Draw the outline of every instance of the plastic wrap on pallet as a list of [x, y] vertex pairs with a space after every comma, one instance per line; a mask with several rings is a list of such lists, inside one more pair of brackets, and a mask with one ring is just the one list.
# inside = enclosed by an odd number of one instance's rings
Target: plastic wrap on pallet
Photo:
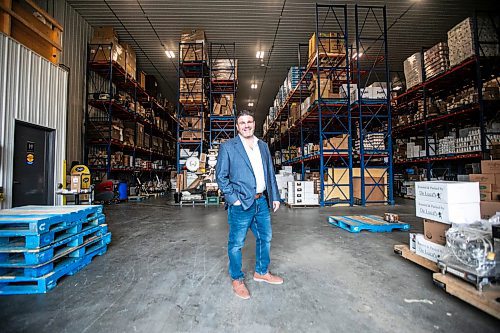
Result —
[[500, 215], [497, 214], [489, 220], [484, 220], [471, 224], [455, 225], [446, 232], [446, 250], [445, 254], [441, 260], [446, 266], [459, 267], [466, 271], [473, 273], [479, 276], [490, 277], [495, 275], [495, 266], [496, 268], [495, 257], [491, 255], [494, 253], [492, 234], [492, 224], [500, 224]]
[[421, 62], [422, 58], [421, 53], [416, 53], [404, 60], [404, 73], [406, 80], [406, 85], [407, 89], [408, 89], [422, 82], [423, 79]]
[[449, 56], [449, 51], [447, 43], [441, 42], [424, 52], [424, 66], [426, 75], [426, 79], [431, 78], [449, 69], [450, 65]]
[[[474, 24], [473, 19], [469, 17], [458, 24], [448, 31], [448, 41], [450, 64], [452, 66], [459, 64], [475, 54]], [[480, 17], [478, 20], [478, 29], [479, 40], [481, 41], [480, 52], [479, 56], [499, 56], [499, 52], [498, 37], [495, 29], [495, 25], [498, 26], [498, 22], [494, 25], [489, 19]]]

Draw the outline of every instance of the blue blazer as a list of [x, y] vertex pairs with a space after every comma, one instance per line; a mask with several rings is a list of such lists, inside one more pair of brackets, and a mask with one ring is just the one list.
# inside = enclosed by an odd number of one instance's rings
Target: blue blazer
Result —
[[[251, 164], [239, 135], [227, 141], [220, 146], [216, 167], [216, 177], [219, 188], [224, 194], [225, 198], [226, 206], [233, 205], [238, 199], [242, 204], [242, 208], [246, 210], [254, 203], [256, 192], [256, 182], [253, 170]], [[280, 201], [280, 197], [273, 166], [271, 155], [268, 147], [266, 143], [259, 139], [258, 144], [262, 158], [268, 201], [271, 208], [273, 201]]]

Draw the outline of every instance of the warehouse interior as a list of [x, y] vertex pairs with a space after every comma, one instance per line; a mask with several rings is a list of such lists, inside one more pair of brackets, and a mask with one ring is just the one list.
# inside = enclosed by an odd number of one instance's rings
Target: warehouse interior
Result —
[[[196, 332], [261, 330], [265, 332], [367, 331], [374, 332], [468, 331], [497, 332], [500, 315], [500, 51], [500, 14], [491, 1], [431, 1], [427, 0], [326, 2], [287, 0], [240, 1], [68, 0], [0, 0], [0, 319], [3, 332], [37, 331], [120, 332]], [[259, 200], [257, 176], [237, 116], [243, 109], [252, 112], [264, 168], [267, 147], [277, 194], [267, 185], [263, 197], [269, 199], [272, 233], [270, 272], [284, 279], [282, 286], [256, 281], [259, 235], [249, 231], [242, 252], [243, 281], [251, 294], [243, 300], [229, 274], [231, 215], [238, 203], [231, 202], [232, 191], [221, 181], [223, 150], [232, 142], [244, 143], [243, 156], [255, 178], [251, 202]], [[243, 203], [245, 194], [232, 175], [228, 181]], [[281, 203], [274, 213], [273, 200]]]

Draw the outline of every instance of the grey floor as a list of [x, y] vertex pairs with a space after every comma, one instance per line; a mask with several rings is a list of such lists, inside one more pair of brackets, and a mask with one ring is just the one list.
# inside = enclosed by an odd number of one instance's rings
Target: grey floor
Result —
[[114, 236], [108, 252], [76, 275], [62, 279], [54, 290], [45, 295], [0, 297], [0, 332], [301, 332], [499, 332], [499, 321], [435, 287], [430, 272], [393, 254], [393, 244], [407, 243], [407, 232], [351, 234], [327, 224], [327, 215], [361, 213], [374, 214], [390, 211], [398, 212], [403, 219], [411, 223], [413, 231], [422, 231], [422, 226], [414, 216], [413, 201], [402, 202], [395, 207], [284, 209], [273, 215], [273, 233], [271, 271], [284, 277], [285, 283], [280, 286], [260, 284], [251, 279], [254, 263], [254, 239], [250, 232], [243, 255], [247, 284], [252, 296], [250, 300], [241, 300], [233, 295], [227, 273], [226, 241], [227, 233], [226, 213], [223, 208], [187, 207], [180, 208], [171, 205], [163, 198], [139, 203], [130, 203], [105, 207], [108, 225]]

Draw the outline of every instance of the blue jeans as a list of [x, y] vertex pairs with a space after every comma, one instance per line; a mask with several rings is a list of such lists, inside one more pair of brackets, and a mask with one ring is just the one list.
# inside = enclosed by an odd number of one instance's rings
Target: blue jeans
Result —
[[252, 206], [247, 210], [243, 210], [242, 206], [229, 206], [228, 211], [229, 234], [228, 239], [229, 272], [232, 280], [238, 280], [245, 278], [242, 270], [242, 252], [248, 229], [251, 229], [256, 239], [256, 258], [255, 273], [264, 274], [268, 273], [268, 268], [270, 261], [270, 245], [272, 237], [271, 218], [266, 196], [262, 196], [258, 199], [256, 199]]

